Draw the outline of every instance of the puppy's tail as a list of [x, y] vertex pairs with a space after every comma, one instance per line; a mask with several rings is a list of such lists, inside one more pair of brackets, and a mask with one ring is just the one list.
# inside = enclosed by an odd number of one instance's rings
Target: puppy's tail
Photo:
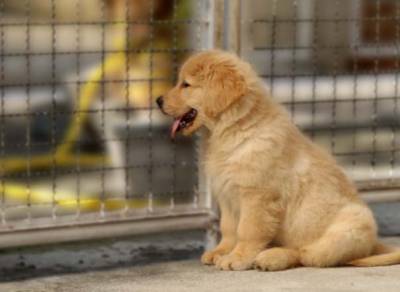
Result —
[[351, 261], [348, 265], [359, 267], [365, 267], [384, 266], [400, 264], [400, 250], [396, 249], [396, 248], [385, 245], [382, 243], [378, 243], [376, 246], [372, 256], [367, 257]]

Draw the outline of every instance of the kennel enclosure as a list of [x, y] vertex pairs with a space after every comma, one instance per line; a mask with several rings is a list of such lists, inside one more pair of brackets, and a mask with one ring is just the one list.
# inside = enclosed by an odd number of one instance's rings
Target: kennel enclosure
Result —
[[206, 178], [199, 163], [205, 141], [199, 136], [179, 139], [173, 144], [168, 137], [168, 120], [156, 109], [154, 99], [174, 84], [179, 65], [189, 53], [216, 47], [234, 51], [254, 66], [275, 98], [286, 106], [295, 122], [315, 141], [333, 153], [339, 162], [356, 182], [366, 201], [395, 201], [400, 199], [400, 111], [399, 107], [400, 79], [400, 2], [391, 0], [248, 0], [194, 0], [148, 1], [149, 5], [140, 15], [133, 0], [104, 1], [100, 0], [81, 1], [51, 0], [10, 1], [2, 0], [0, 6], [0, 185], [1, 247], [7, 247], [186, 229], [207, 229], [215, 236], [215, 213]]

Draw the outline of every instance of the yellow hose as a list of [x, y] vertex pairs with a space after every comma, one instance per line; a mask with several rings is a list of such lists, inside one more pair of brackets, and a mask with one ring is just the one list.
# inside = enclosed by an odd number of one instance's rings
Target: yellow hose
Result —
[[[89, 78], [82, 88], [77, 107], [77, 112], [74, 118], [66, 132], [61, 142], [57, 147], [54, 154], [34, 155], [28, 159], [25, 157], [13, 157], [0, 160], [0, 175], [6, 173], [22, 171], [29, 169], [60, 167], [72, 167], [77, 165], [78, 162], [80, 166], [91, 166], [98, 165], [103, 162], [109, 163], [108, 157], [104, 157], [104, 155], [94, 155], [82, 153], [78, 156], [71, 151], [71, 148], [80, 136], [81, 125], [86, 122], [88, 115], [88, 111], [97, 96], [100, 81], [108, 74], [125, 68], [127, 57], [125, 50], [125, 42], [122, 38], [116, 41], [115, 47], [117, 52], [108, 55], [104, 62], [97, 67], [89, 74]], [[126, 200], [123, 198], [101, 199], [82, 194], [79, 200], [71, 193], [58, 189], [57, 195], [64, 198], [53, 200], [54, 194], [46, 188], [32, 187], [28, 189], [25, 185], [5, 182], [0, 182], [0, 192], [6, 201], [18, 201], [28, 203], [28, 197], [31, 204], [54, 204], [66, 210], [98, 211], [103, 208], [106, 210], [118, 210], [126, 208], [144, 208], [148, 206], [148, 199], [138, 199], [138, 198]], [[153, 206], [162, 205], [161, 201], [154, 201]], [[146, 88], [141, 88], [140, 93], [148, 91]], [[140, 96], [139, 91], [133, 92], [135, 96]]]
[[[46, 188], [42, 187], [36, 187], [34, 186], [28, 189], [26, 186], [19, 184], [14, 184], [7, 183], [3, 184], [0, 184], [0, 194], [3, 194], [5, 202], [13, 201], [21, 201], [28, 202], [28, 198], [31, 205], [55, 205], [62, 208], [64, 210], [68, 210], [72, 211], [77, 210], [84, 211], [99, 211], [103, 208], [108, 211], [119, 210], [126, 208], [136, 209], [141, 208], [146, 208], [149, 203], [147, 199], [136, 198], [127, 200], [124, 198], [112, 198], [101, 200], [97, 198], [89, 196], [86, 194], [81, 194], [79, 199], [75, 196], [71, 195], [71, 193], [61, 190], [57, 190], [57, 196], [62, 197], [59, 199], [52, 200], [53, 196], [53, 192]], [[155, 206], [163, 205], [161, 201], [156, 200], [151, 203]]]
[[[0, 174], [26, 170], [28, 167], [32, 169], [39, 168], [66, 166], [74, 166], [78, 163], [82, 166], [92, 166], [98, 164], [103, 161], [108, 164], [109, 160], [102, 155], [91, 155], [82, 153], [78, 156], [70, 152], [71, 147], [80, 135], [80, 131], [81, 125], [87, 120], [87, 113], [95, 97], [100, 81], [106, 73], [115, 70], [124, 66], [126, 57], [124, 52], [119, 52], [109, 55], [104, 63], [98, 66], [90, 75], [79, 96], [79, 104], [77, 109], [77, 113], [66, 133], [62, 142], [57, 148], [54, 155], [50, 154], [31, 156], [29, 160], [25, 157], [13, 157], [0, 160]], [[101, 203], [101, 200], [84, 196], [79, 201], [68, 194], [71, 199], [62, 199], [55, 202], [58, 206], [69, 209], [98, 210], [103, 203], [106, 209], [116, 209], [124, 207], [143, 207], [148, 203], [136, 199], [125, 202], [125, 200], [107, 200]], [[0, 191], [6, 200], [22, 201], [25, 202], [30, 198], [31, 203], [52, 203], [53, 194], [47, 190], [43, 189], [29, 189], [25, 186], [20, 184], [11, 184], [2, 182], [0, 187]], [[123, 42], [119, 41], [118, 47], [123, 47]]]
[[80, 132], [81, 126], [86, 120], [87, 116], [87, 112], [95, 97], [99, 82], [103, 76], [103, 67], [105, 72], [108, 72], [116, 69], [124, 65], [125, 57], [125, 53], [115, 53], [107, 58], [104, 65], [101, 65], [92, 72], [87, 82], [83, 88], [79, 100], [79, 104], [77, 109], [77, 113], [74, 120], [68, 129], [62, 141], [57, 148], [54, 156], [50, 154], [36, 156], [32, 156], [28, 163], [27, 158], [9, 158], [0, 160], [0, 171], [4, 173], [19, 171], [26, 169], [29, 162], [29, 167], [33, 168], [52, 167], [53, 163], [56, 162], [57, 166], [68, 166], [75, 165], [77, 160], [84, 165], [91, 165], [100, 163], [104, 158], [103, 156], [82, 154], [78, 157], [69, 152], [72, 146], [79, 136]]
[[77, 113], [75, 117], [76, 122], [69, 128], [62, 142], [58, 148], [56, 152], [56, 156], [66, 153], [70, 150], [71, 145], [76, 141], [79, 136], [80, 132], [80, 125], [86, 121], [87, 115], [87, 111], [92, 103], [98, 89], [99, 82], [107, 72], [113, 71], [124, 66], [126, 57], [124, 52], [121, 52], [110, 55], [106, 60], [105, 63], [94, 70], [90, 75], [89, 79], [83, 88], [79, 100], [79, 104], [77, 109]]
[[25, 170], [29, 168], [42, 168], [57, 167], [61, 166], [66, 167], [73, 167], [78, 164], [81, 166], [92, 166], [97, 164], [105, 158], [105, 163], [109, 163], [108, 158], [106, 158], [102, 155], [80, 154], [79, 156], [66, 153], [62, 153], [56, 156], [45, 154], [47, 155], [42, 155], [34, 156], [30, 159], [19, 157], [10, 158], [0, 161], [0, 174], [3, 169], [5, 173], [14, 172]]

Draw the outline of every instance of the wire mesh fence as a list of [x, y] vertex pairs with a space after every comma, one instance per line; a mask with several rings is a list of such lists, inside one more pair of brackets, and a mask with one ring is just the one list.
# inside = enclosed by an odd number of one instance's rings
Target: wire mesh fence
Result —
[[[169, 141], [167, 128], [170, 121], [155, 109], [154, 100], [174, 83], [180, 63], [190, 53], [212, 47], [223, 41], [226, 48], [236, 51], [253, 65], [266, 83], [274, 97], [286, 105], [294, 121], [317, 142], [331, 151], [363, 190], [393, 190], [400, 188], [400, 48], [400, 2], [393, 0], [229, 0], [86, 0], [0, 0], [0, 207], [2, 246], [6, 246], [4, 234], [20, 230], [38, 230], [47, 227], [80, 226], [87, 223], [102, 227], [106, 223], [158, 219], [149, 230], [163, 230], [166, 216], [188, 215], [187, 226], [198, 220], [197, 214], [209, 215], [210, 202], [205, 178], [199, 169], [197, 149], [198, 140], [181, 138], [175, 144]], [[134, 224], [120, 229], [119, 235], [131, 229]], [[175, 220], [172, 228], [181, 228], [182, 224]], [[76, 239], [86, 237], [81, 233], [75, 236], [65, 233]]]
[[346, 1], [302, 0], [264, 1], [252, 0], [242, 4], [241, 54], [253, 64], [265, 79], [273, 96], [287, 105], [295, 122], [299, 125], [317, 142], [336, 155], [337, 159], [358, 183], [362, 189], [382, 189], [399, 187], [400, 169], [400, 140], [399, 77], [400, 53], [399, 49], [400, 37], [400, 1], [384, 0], [358, 0]]
[[171, 143], [167, 134], [168, 120], [153, 107], [155, 98], [164, 93], [175, 81], [179, 64], [189, 53], [209, 47], [210, 21], [210, 1], [198, 0], [181, 1], [175, 0], [92, 0], [88, 1], [42, 0], [1, 0], [0, 5], [0, 203], [1, 231], [5, 232], [66, 224], [70, 225], [111, 220], [155, 217], [159, 214], [180, 214], [200, 211], [205, 208], [197, 187], [198, 176], [195, 139], [180, 139], [175, 143]]

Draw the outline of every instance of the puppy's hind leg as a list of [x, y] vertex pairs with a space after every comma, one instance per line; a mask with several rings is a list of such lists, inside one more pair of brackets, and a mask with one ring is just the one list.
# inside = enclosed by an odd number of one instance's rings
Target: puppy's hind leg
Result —
[[333, 222], [321, 237], [313, 243], [300, 249], [300, 261], [303, 266], [322, 267], [327, 267], [343, 265], [353, 260], [365, 257], [370, 255], [376, 245], [376, 225], [370, 210], [366, 207], [361, 205], [353, 204], [343, 208]]
[[287, 269], [295, 267], [300, 265], [300, 261], [299, 252], [293, 249], [276, 247], [277, 248], [272, 248], [264, 250], [256, 257], [254, 265], [255, 268], [264, 271], [278, 271]]

